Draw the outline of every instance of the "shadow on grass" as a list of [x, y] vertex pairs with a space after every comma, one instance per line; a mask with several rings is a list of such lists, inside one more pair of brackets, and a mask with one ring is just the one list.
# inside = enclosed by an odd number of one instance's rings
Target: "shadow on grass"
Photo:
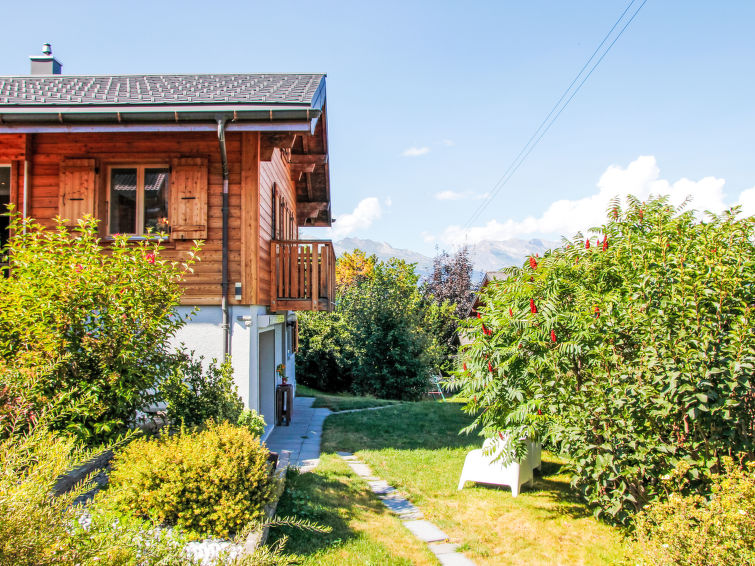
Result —
[[276, 517], [294, 517], [308, 520], [332, 529], [330, 533], [318, 533], [285, 527], [275, 527], [271, 529], [268, 543], [273, 543], [284, 536], [288, 536], [285, 552], [301, 556], [308, 556], [331, 547], [338, 546], [360, 535], [349, 526], [349, 522], [368, 513], [387, 514], [385, 507], [358, 483], [349, 472], [321, 466], [310, 472], [302, 474], [290, 469], [287, 475], [286, 487], [277, 508]]

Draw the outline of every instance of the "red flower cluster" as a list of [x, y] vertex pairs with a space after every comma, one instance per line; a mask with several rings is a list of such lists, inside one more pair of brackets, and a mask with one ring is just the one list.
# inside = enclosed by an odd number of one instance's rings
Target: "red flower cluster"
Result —
[[75, 272], [77, 273], [81, 273], [82, 272], [84, 268], [83, 267], [81, 264], [76, 264], [75, 268]]
[[554, 330], [552, 329], [550, 332], [551, 341], [555, 344], [557, 340], [556, 335]]
[[608, 242], [607, 235], [605, 235], [604, 238], [602, 245], [602, 250], [605, 251], [608, 249]]
[[156, 259], [156, 257], [154, 253], [150, 252], [145, 255], [145, 257], [146, 261], [151, 264], [154, 264]]
[[491, 336], [492, 335], [492, 331], [483, 324], [482, 326], [483, 334], [487, 336]]
[[534, 299], [530, 299], [530, 309], [532, 314], [537, 314], [538, 312], [537, 308], [535, 304]]
[[535, 258], [531, 256], [529, 259], [530, 266], [534, 271], [537, 267], [537, 262]]
[[467, 365], [464, 361], [463, 365], [463, 369], [466, 373], [467, 369]]
[[585, 249], [590, 249], [590, 241], [588, 237], [585, 242]]
[[491, 363], [492, 362], [488, 361], [488, 368], [489, 372], [493, 373], [493, 368]]
[[510, 318], [511, 316], [513, 319], [514, 314], [513, 316], [513, 311], [511, 307], [509, 309]]
[[595, 316], [597, 319], [600, 315], [600, 310], [598, 306], [595, 306], [594, 309]]

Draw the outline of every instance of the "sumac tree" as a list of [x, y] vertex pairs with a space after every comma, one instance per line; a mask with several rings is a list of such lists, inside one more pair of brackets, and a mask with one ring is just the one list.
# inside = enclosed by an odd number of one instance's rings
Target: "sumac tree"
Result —
[[587, 236], [581, 234], [540, 258], [529, 258], [521, 268], [508, 268], [506, 279], [495, 281], [483, 292], [479, 318], [469, 320], [462, 331], [475, 340], [465, 348], [454, 381], [468, 399], [467, 410], [478, 415], [475, 423], [488, 435], [507, 430], [516, 441], [506, 455], [509, 460], [524, 450], [522, 437], [547, 438], [557, 450], [570, 455], [574, 484], [600, 515], [621, 523], [660, 494], [659, 479], [683, 460], [689, 463], [689, 489], [704, 491], [711, 471], [719, 470], [723, 456], [755, 456], [753, 371], [755, 367], [755, 218], [737, 219], [737, 209], [698, 222], [692, 212], [671, 208], [666, 198], [655, 198], [643, 203], [629, 196], [624, 210], [616, 200], [610, 204], [607, 222]]

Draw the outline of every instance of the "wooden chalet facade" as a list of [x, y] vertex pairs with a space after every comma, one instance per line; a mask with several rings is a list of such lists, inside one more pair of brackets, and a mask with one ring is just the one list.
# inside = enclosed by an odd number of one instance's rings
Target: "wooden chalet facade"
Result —
[[45, 53], [49, 73], [0, 78], [0, 204], [12, 203], [19, 212], [51, 226], [56, 215], [74, 222], [88, 213], [97, 218], [102, 239], [124, 232], [139, 239], [149, 232], [168, 232], [162, 256], [180, 261], [196, 240], [204, 240], [199, 262], [185, 283], [184, 310], [200, 307], [199, 313], [177, 340], [209, 358], [231, 354], [238, 386], [247, 405], [262, 412], [270, 424], [274, 410], [275, 366], [286, 364], [292, 381], [296, 325], [294, 311], [333, 309], [336, 258], [331, 241], [299, 240], [299, 227], [325, 227], [331, 225], [325, 75], [309, 74], [126, 76], [67, 76], [55, 74], [52, 53]]

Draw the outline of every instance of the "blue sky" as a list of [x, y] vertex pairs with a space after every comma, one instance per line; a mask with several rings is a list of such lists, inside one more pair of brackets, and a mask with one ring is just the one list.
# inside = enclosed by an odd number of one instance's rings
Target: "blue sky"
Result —
[[[488, 193], [630, 0], [454, 2], [161, 2], [16, 2], [3, 7], [0, 74], [27, 74], [29, 54], [38, 53], [43, 42], [50, 41], [67, 74], [237, 72], [327, 72], [332, 199], [336, 223], [330, 235], [369, 238], [431, 254], [435, 248], [487, 238], [554, 238], [599, 223], [606, 198], [629, 191], [642, 195], [669, 191], [678, 200], [691, 193], [697, 208], [719, 209], [738, 202], [755, 214], [755, 103], [755, 1], [650, 0], [523, 166], [467, 232], [461, 230], [484, 194]], [[310, 232], [326, 238], [326, 229]]]

